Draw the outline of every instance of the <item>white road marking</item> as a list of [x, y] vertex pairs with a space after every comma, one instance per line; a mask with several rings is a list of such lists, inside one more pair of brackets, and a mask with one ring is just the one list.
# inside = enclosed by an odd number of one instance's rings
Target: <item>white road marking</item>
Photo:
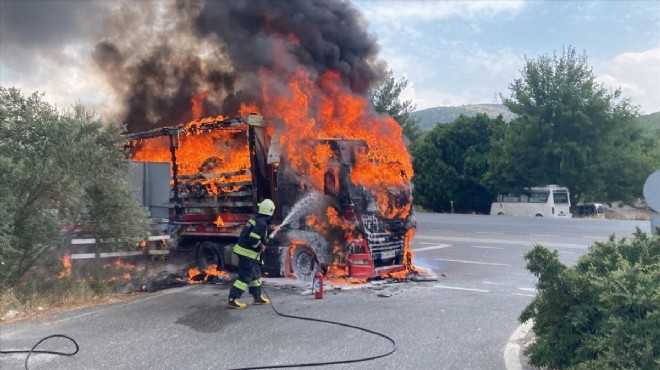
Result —
[[504, 235], [504, 233], [500, 232], [476, 232], [476, 234], [487, 234], [500, 235]]
[[[422, 235], [418, 234], [414, 236], [416, 241], [422, 240], [436, 240], [452, 242], [478, 243], [495, 244], [515, 245], [529, 247], [537, 243], [533, 241], [527, 241], [503, 239], [467, 238], [459, 237], [440, 236]], [[545, 242], [539, 243], [546, 247], [561, 248], [569, 248], [586, 250], [590, 246], [585, 244], [559, 243], [553, 242]]]
[[444, 248], [452, 246], [448, 244], [436, 244], [432, 246], [419, 248], [413, 249], [414, 252], [419, 252], [438, 249]]
[[570, 251], [565, 251], [559, 250], [560, 253], [569, 254], [576, 254], [576, 252]]
[[476, 289], [470, 288], [456, 287], [440, 285], [434, 285], [435, 288], [449, 289], [454, 290], [473, 291], [478, 292], [488, 293], [489, 291], [490, 290]]
[[503, 250], [504, 248], [499, 247], [495, 247], [479, 246], [467, 246], [471, 248], [488, 249], [492, 249]]
[[456, 232], [452, 230], [436, 229], [431, 230], [429, 231], [436, 232]]
[[531, 236], [542, 237], [559, 237], [560, 235], [544, 234], [531, 234]]
[[451, 262], [455, 262], [473, 264], [487, 265], [502, 266], [512, 266], [509, 264], [496, 263], [477, 261], [459, 260], [451, 259], [447, 259], [433, 258], [434, 260]]
[[518, 293], [511, 293], [511, 295], [521, 296], [530, 297], [535, 297], [535, 295], [524, 294]]
[[582, 238], [589, 239], [594, 239], [605, 240], [609, 240], [609, 237], [592, 236], [585, 236]]
[[481, 283], [484, 283], [482, 284], [495, 285], [504, 285], [504, 283], [491, 282], [485, 281]]
[[517, 288], [520, 290], [525, 291], [536, 292], [536, 289], [534, 288]]

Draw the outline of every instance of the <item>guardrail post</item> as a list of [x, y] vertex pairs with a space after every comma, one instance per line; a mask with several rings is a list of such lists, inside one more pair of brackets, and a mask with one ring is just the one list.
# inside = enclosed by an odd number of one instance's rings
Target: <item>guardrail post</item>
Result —
[[99, 239], [95, 237], [94, 242], [94, 250], [95, 258], [94, 279], [97, 284], [100, 280], [100, 256]]

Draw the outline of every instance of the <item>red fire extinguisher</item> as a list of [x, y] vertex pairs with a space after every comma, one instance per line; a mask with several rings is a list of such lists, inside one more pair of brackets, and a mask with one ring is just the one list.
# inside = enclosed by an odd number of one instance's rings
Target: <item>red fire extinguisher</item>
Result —
[[320, 270], [316, 272], [316, 273], [313, 280], [313, 292], [316, 299], [322, 299], [323, 297], [323, 275], [321, 271]]

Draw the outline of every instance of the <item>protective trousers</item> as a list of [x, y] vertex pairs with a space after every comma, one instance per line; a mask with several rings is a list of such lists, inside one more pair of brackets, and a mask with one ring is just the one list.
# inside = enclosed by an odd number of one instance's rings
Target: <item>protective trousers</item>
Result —
[[238, 271], [238, 277], [229, 292], [229, 299], [236, 299], [241, 297], [244, 291], [249, 289], [249, 293], [254, 297], [260, 299], [261, 297], [261, 272], [260, 261], [239, 256]]

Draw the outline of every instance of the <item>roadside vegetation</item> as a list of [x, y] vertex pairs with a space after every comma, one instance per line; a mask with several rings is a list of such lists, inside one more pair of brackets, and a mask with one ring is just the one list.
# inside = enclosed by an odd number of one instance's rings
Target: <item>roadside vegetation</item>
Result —
[[631, 239], [618, 239], [612, 236], [608, 242], [596, 242], [585, 255], [581, 256], [575, 265], [568, 267], [559, 262], [557, 250], [551, 251], [539, 245], [525, 254], [528, 270], [538, 277], [537, 295], [519, 316], [522, 322], [532, 319], [536, 341], [524, 351], [531, 365], [554, 369], [660, 369], [660, 237], [645, 234], [638, 230]]
[[18, 89], [0, 87], [0, 210], [0, 317], [11, 310], [23, 311], [45, 306], [76, 297], [95, 297], [106, 292], [113, 285], [91, 281], [79, 281], [67, 276], [61, 276], [63, 255], [62, 246], [67, 235], [83, 229], [100, 239], [142, 240], [146, 235], [146, 214], [140, 205], [125, 178], [128, 163], [123, 153], [121, 135], [115, 126], [105, 124], [83, 106], [79, 104], [68, 110], [60, 110], [45, 102], [38, 93], [25, 97]]
[[[622, 97], [620, 90], [610, 91], [598, 83], [585, 55], [579, 55], [574, 48], [568, 47], [559, 54], [543, 55], [527, 61], [521, 72], [521, 76], [509, 85], [511, 95], [502, 102], [517, 117], [509, 122], [482, 114], [470, 117], [463, 116], [448, 124], [439, 124], [421, 136], [413, 147], [415, 198], [417, 204], [432, 211], [446, 212], [453, 206], [454, 211], [468, 213], [486, 213], [497, 193], [517, 192], [525, 187], [556, 184], [568, 187], [571, 195], [571, 203], [623, 201], [631, 205], [641, 195], [645, 179], [660, 166], [660, 134], [652, 120], [640, 120], [638, 107]], [[478, 197], [465, 195], [477, 191]]]

